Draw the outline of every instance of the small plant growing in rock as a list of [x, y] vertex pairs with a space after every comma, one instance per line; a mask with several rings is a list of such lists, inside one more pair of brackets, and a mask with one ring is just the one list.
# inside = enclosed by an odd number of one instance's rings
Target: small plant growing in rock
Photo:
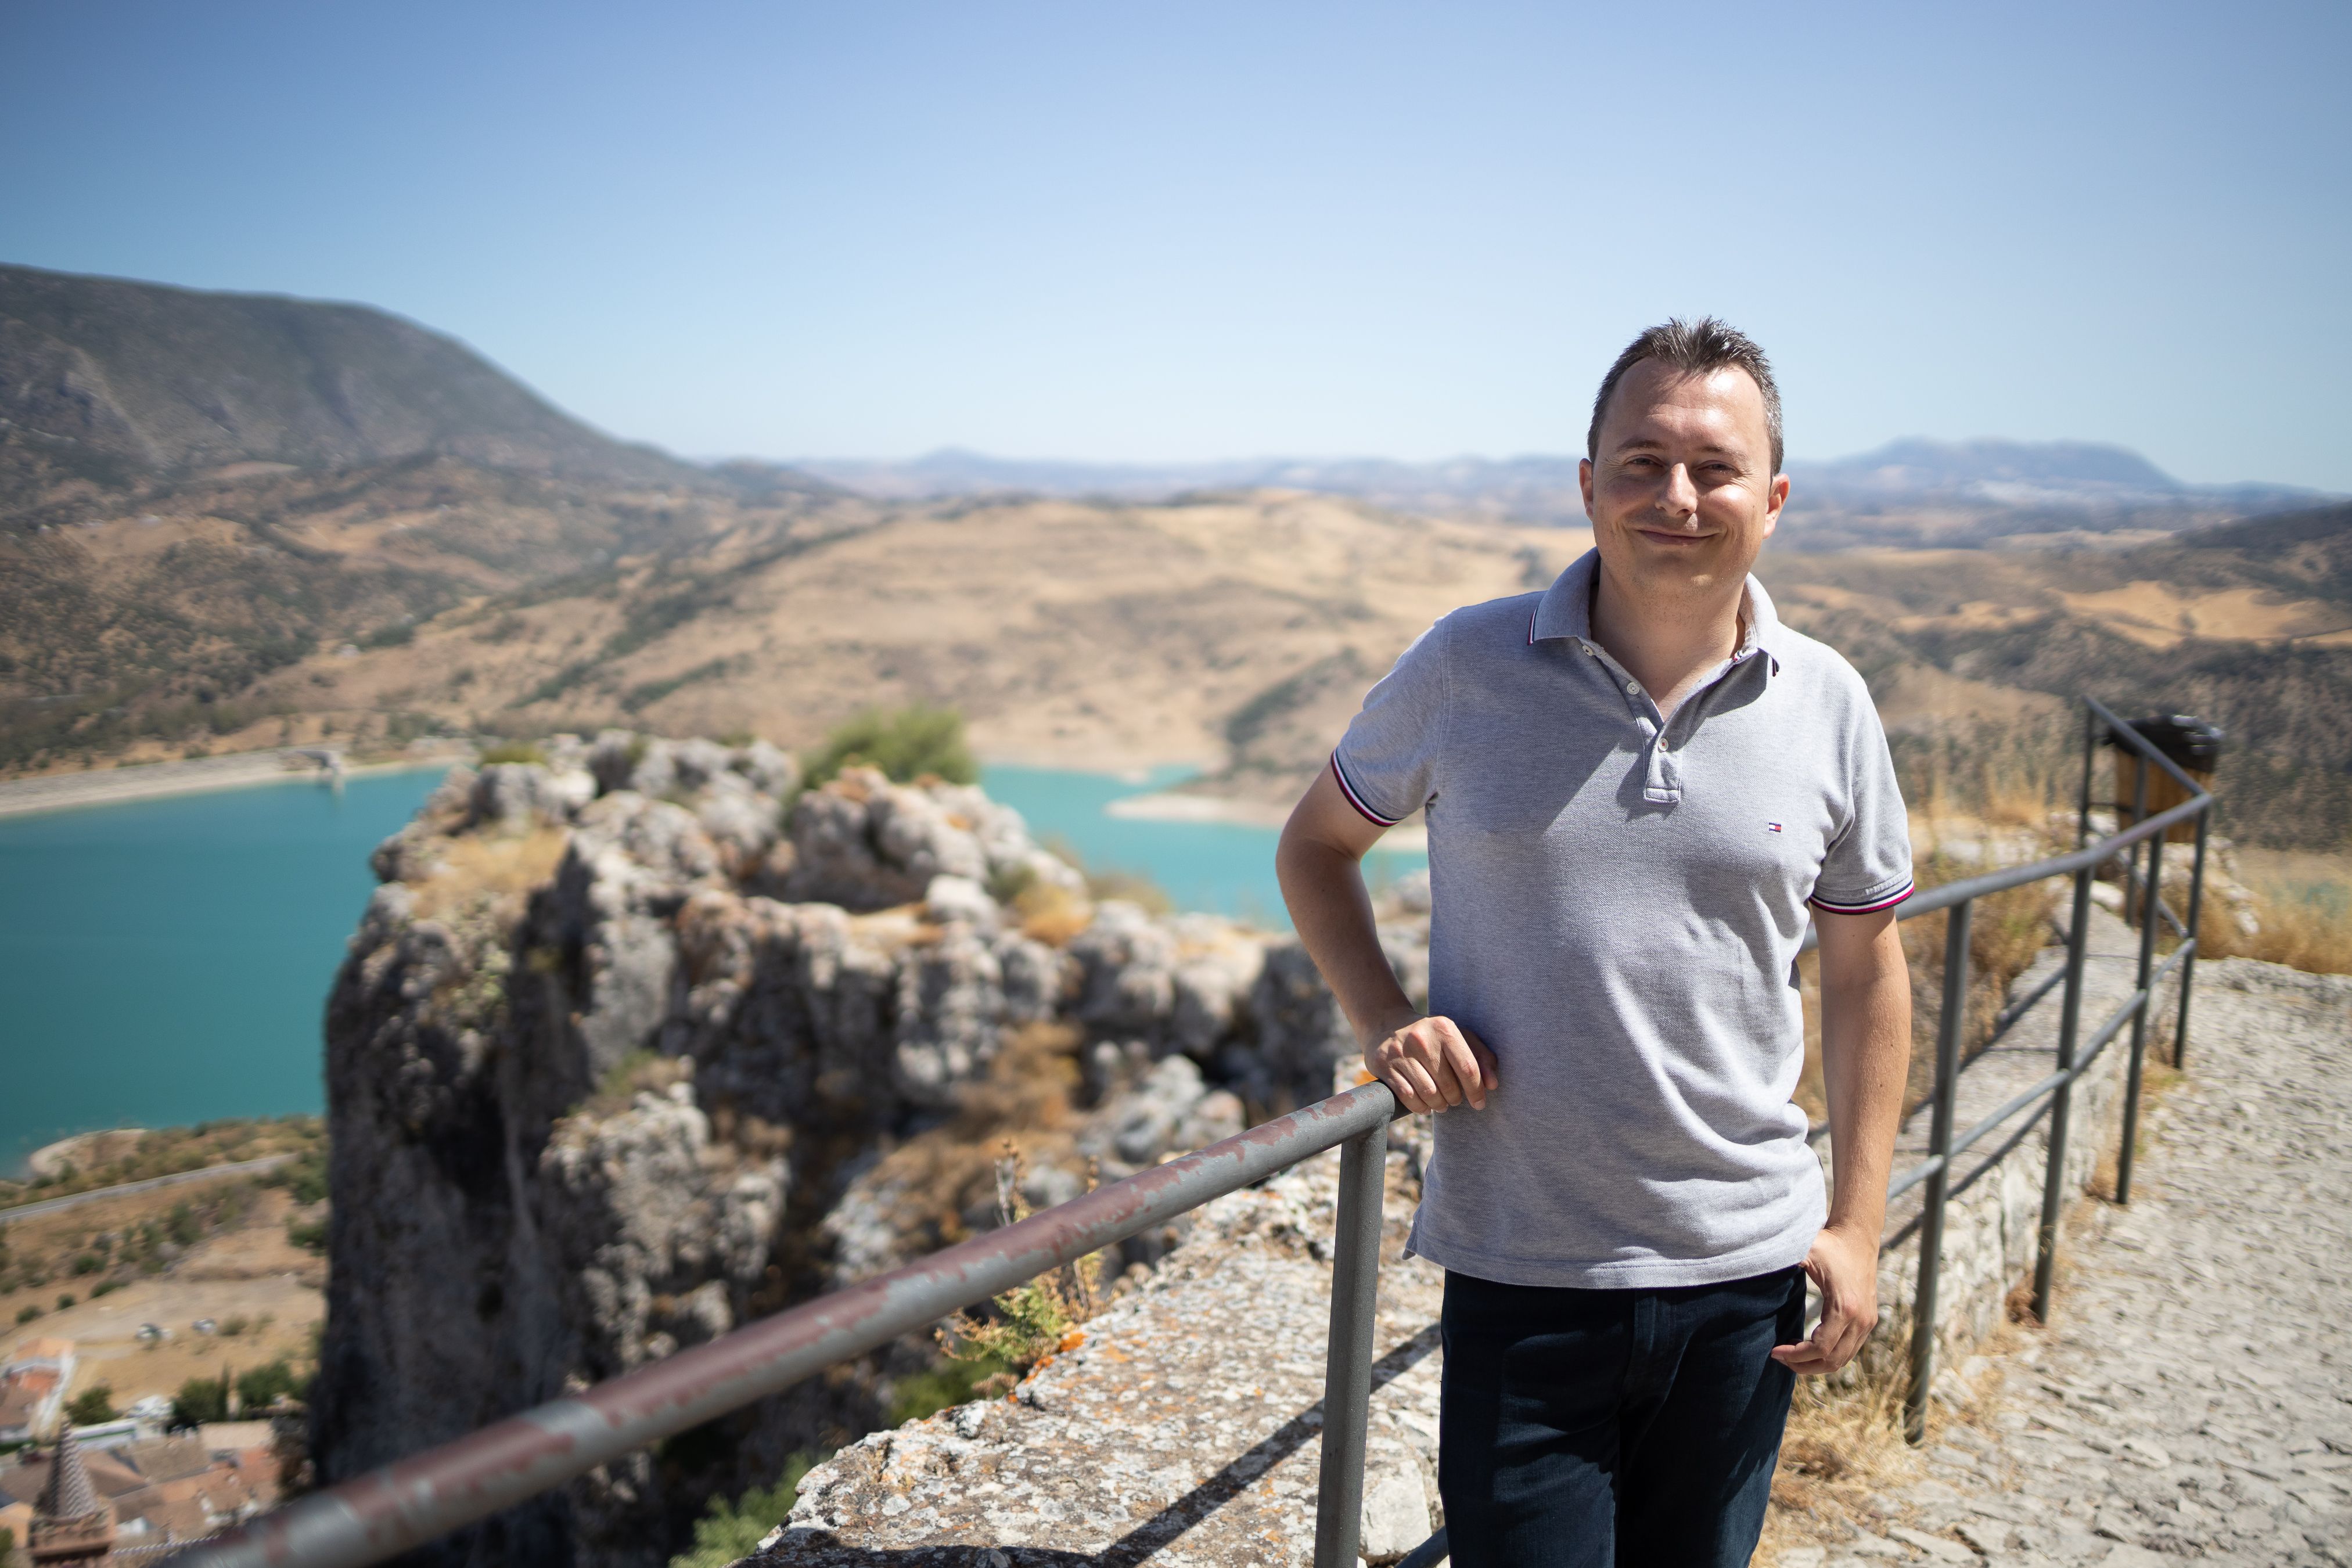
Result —
[[[1006, 1369], [974, 1384], [971, 1392], [982, 1397], [1007, 1391], [1024, 1375], [1058, 1352], [1075, 1348], [1083, 1337], [1078, 1327], [1099, 1309], [1102, 1253], [1094, 1253], [992, 1298], [993, 1316], [985, 1319], [960, 1311], [938, 1332], [939, 1343], [950, 1360], [970, 1363], [993, 1359]], [[1001, 1226], [1017, 1223], [1028, 1214], [1019, 1188], [1023, 1160], [1009, 1137], [996, 1165], [997, 1216]], [[1090, 1167], [1087, 1186], [1093, 1189], [1097, 1177]]]
[[815, 1460], [809, 1453], [795, 1453], [788, 1462], [784, 1478], [773, 1488], [751, 1489], [731, 1502], [722, 1498], [713, 1499], [706, 1514], [694, 1524], [695, 1549], [671, 1559], [671, 1568], [722, 1568], [753, 1553], [763, 1537], [785, 1518], [793, 1504], [799, 1480]]
[[845, 765], [861, 764], [877, 768], [895, 782], [908, 783], [929, 775], [963, 785], [978, 780], [978, 765], [965, 740], [962, 717], [953, 710], [917, 705], [893, 710], [869, 710], [832, 731], [824, 746], [806, 759], [805, 783], [813, 787], [833, 779]]

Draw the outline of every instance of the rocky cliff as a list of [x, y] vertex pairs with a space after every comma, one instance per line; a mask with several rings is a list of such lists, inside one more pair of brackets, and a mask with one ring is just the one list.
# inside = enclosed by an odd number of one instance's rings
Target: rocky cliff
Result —
[[[998, 1142], [1015, 1138], [1032, 1205], [1075, 1196], [1093, 1170], [1108, 1180], [1326, 1092], [1350, 1043], [1297, 944], [1206, 916], [1156, 916], [1129, 902], [1091, 900], [1080, 874], [1034, 844], [1019, 816], [970, 786], [895, 784], [861, 770], [805, 792], [782, 752], [612, 733], [555, 747], [547, 762], [456, 770], [409, 826], [376, 852], [377, 889], [336, 983], [327, 1015], [334, 1268], [312, 1439], [322, 1477], [335, 1480], [726, 1331], [738, 1322], [927, 1251], [989, 1223]], [[792, 1450], [840, 1442], [882, 1424], [893, 1377], [926, 1363], [925, 1346], [905, 1346], [590, 1477], [431, 1550], [436, 1563], [662, 1563], [709, 1495], [772, 1480]], [[1402, 908], [1388, 943], [1409, 985], [1422, 986], [1425, 927]], [[1169, 1238], [1132, 1243], [1126, 1265], [1149, 1264]]]

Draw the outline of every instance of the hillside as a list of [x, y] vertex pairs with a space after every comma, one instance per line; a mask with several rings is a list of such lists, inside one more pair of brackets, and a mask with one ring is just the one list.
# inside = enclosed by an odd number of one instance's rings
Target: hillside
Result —
[[2340, 505], [2207, 529], [2132, 550], [1860, 551], [1833, 555], [1788, 554], [1769, 559], [1764, 573], [1791, 620], [1843, 648], [1885, 694], [1917, 686], [1919, 671], [1937, 677], [1924, 704], [1944, 716], [1916, 726], [2021, 768], [2038, 746], [2047, 766], [2065, 752], [2063, 738], [2023, 721], [2021, 695], [2095, 693], [2126, 713], [2185, 710], [2222, 724], [2233, 741], [2221, 774], [2230, 834], [2281, 847], [2340, 848], [2352, 834], [2352, 506]]
[[[870, 497], [768, 463], [691, 467], [589, 430], [452, 341], [370, 309], [0, 268], [0, 773], [327, 740], [367, 752], [435, 730], [531, 736], [619, 724], [674, 733], [753, 733], [799, 747], [858, 709], [920, 700], [959, 708], [991, 756], [1091, 767], [1183, 763], [1204, 773], [1192, 787], [1271, 806], [1294, 795], [1396, 650], [1447, 607], [1543, 584], [1580, 551], [1571, 459], [1230, 463], [1171, 469], [1006, 463], [966, 453], [827, 470]], [[1794, 465], [1798, 503], [1761, 568], [1792, 619], [1844, 647], [1874, 680], [1919, 788], [1959, 795], [2053, 789], [2066, 752], [2063, 700], [2094, 690], [2129, 709], [2179, 708], [2217, 719], [2246, 743], [2228, 767], [2235, 832], [2276, 846], [2338, 845], [2352, 829], [2352, 516], [2343, 504], [2280, 511], [2293, 491], [2189, 488], [2116, 447], [1906, 442], [1837, 464]]]
[[618, 722], [673, 732], [757, 732], [784, 745], [804, 745], [860, 708], [919, 701], [959, 708], [988, 754], [1074, 766], [1224, 765], [1234, 753], [1289, 783], [1299, 756], [1315, 756], [1400, 647], [1444, 608], [1547, 582], [1586, 542], [1569, 531], [1512, 531], [1395, 517], [1333, 498], [1268, 494], [1149, 507], [1047, 501], [827, 513], [794, 526], [741, 526], [687, 548], [628, 556], [561, 584], [478, 597], [423, 624], [397, 646], [317, 653], [268, 675], [246, 700], [348, 726], [367, 711], [399, 710], [452, 728], [590, 731]]
[[0, 772], [200, 748], [235, 737], [250, 745], [264, 710], [240, 699], [267, 672], [349, 640], [381, 641], [468, 596], [561, 578], [636, 551], [672, 549], [748, 517], [770, 525], [824, 506], [837, 491], [787, 468], [718, 474], [604, 436], [564, 414], [461, 344], [378, 310], [270, 296], [217, 293], [0, 266]]
[[[727, 530], [748, 525], [782, 531], [830, 514], [826, 503], [788, 492], [756, 501], [670, 489], [617, 489], [428, 454], [334, 470], [286, 469], [172, 480], [80, 496], [81, 521], [0, 533], [0, 773], [333, 736], [379, 740], [403, 721], [313, 700], [334, 684], [325, 676], [297, 701], [265, 679], [305, 661], [331, 671], [340, 647], [397, 646], [415, 626], [450, 606], [596, 569], [629, 553], [698, 548]], [[338, 711], [332, 732], [301, 716], [314, 708]]]
[[[2261, 485], [2203, 487], [2183, 484], [2127, 449], [2079, 442], [2027, 443], [1992, 440], [1945, 444], [1915, 437], [1843, 460], [1790, 462], [1793, 495], [1780, 541], [1784, 548], [1823, 550], [1872, 544], [1968, 545], [2039, 536], [2109, 541], [2163, 533], [2312, 503], [2317, 497], [2285, 487]], [[1345, 496], [1415, 514], [1537, 526], [1584, 527], [1576, 455], [1528, 455], [1499, 460], [1471, 457], [1419, 464], [1371, 458], [1324, 459], [1276, 458], [1180, 465], [1115, 465], [998, 458], [950, 448], [901, 462], [809, 460], [800, 468], [868, 496], [886, 500], [1043, 496], [1161, 501], [1191, 492], [1280, 488]]]
[[0, 473], [8, 479], [7, 513], [48, 491], [256, 462], [321, 469], [439, 454], [488, 466], [609, 484], [707, 482], [698, 471], [651, 448], [623, 444], [572, 418], [457, 342], [367, 306], [199, 290], [0, 265]]

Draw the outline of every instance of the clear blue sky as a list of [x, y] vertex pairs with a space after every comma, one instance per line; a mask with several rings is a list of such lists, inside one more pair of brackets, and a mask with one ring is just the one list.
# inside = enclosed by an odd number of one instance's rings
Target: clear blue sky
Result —
[[1757, 334], [1782, 368], [1792, 453], [1836, 457], [1906, 434], [2114, 440], [2193, 480], [2274, 479], [2352, 491], [2352, 5], [2309, 4], [1899, 6], [1131, 5], [46, 5], [7, 0], [0, 24], [0, 258], [54, 268], [370, 301], [461, 337], [584, 418], [688, 454], [905, 456], [947, 443], [1015, 455], [1168, 460], [1263, 454], [1434, 456], [1576, 448], [1592, 383], [1633, 331], [1672, 312], [1717, 311]]

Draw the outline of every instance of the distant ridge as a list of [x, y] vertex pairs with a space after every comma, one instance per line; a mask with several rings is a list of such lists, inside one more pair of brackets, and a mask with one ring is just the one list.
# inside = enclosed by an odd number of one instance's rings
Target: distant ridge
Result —
[[105, 481], [149, 474], [184, 474], [247, 460], [319, 469], [440, 454], [490, 467], [602, 484], [709, 483], [707, 474], [650, 447], [622, 443], [566, 415], [460, 342], [372, 307], [259, 294], [213, 292], [0, 264], [0, 447], [19, 475], [31, 464]]
[[[1990, 439], [1958, 443], [1907, 438], [1855, 458], [1789, 464], [1795, 492], [1783, 542], [1817, 549], [1873, 542], [1979, 543], [2015, 534], [2169, 531], [2311, 504], [2326, 497], [2276, 485], [2186, 486], [2126, 448], [2081, 442], [2029, 443]], [[1527, 455], [1499, 459], [1468, 457], [1420, 464], [1374, 458], [1265, 458], [1173, 465], [1119, 465], [1000, 458], [950, 447], [901, 462], [803, 459], [797, 468], [880, 500], [909, 500], [982, 495], [1086, 496], [1154, 501], [1191, 491], [1281, 488], [1349, 496], [1402, 510], [1561, 526], [1584, 524], [1575, 455]]]

